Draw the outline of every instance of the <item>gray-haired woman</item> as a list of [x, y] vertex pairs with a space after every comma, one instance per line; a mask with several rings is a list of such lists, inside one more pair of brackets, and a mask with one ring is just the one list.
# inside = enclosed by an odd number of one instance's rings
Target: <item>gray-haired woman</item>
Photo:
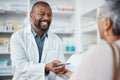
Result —
[[[70, 80], [113, 80], [113, 70], [114, 72], [113, 67], [114, 63], [112, 62], [114, 62], [112, 49], [109, 44], [112, 44], [115, 49], [115, 52], [117, 56], [117, 58], [120, 57], [119, 55], [118, 57], [119, 52], [118, 48], [114, 45], [118, 45], [119, 49], [120, 47], [120, 0], [106, 0], [105, 3], [105, 5], [101, 8], [98, 18], [98, 28], [100, 33], [100, 37], [107, 42], [106, 43], [105, 45], [97, 45], [97, 47], [92, 50], [91, 51], [90, 53], [86, 55], [82, 63], [76, 71], [71, 77]], [[118, 58], [117, 61], [119, 61]], [[118, 72], [120, 72], [119, 70]], [[120, 80], [120, 78], [118, 79]]]

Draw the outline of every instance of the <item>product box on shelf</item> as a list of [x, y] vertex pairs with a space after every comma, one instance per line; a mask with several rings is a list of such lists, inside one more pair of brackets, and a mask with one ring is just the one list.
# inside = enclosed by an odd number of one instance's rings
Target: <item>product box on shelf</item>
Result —
[[5, 32], [9, 31], [13, 31], [13, 32], [21, 28], [23, 26], [19, 24], [21, 23], [15, 22], [0, 22], [0, 31], [2, 32], [7, 31]]
[[0, 53], [1, 53], [4, 52], [2, 53], [9, 52], [10, 52], [10, 38], [0, 38]]

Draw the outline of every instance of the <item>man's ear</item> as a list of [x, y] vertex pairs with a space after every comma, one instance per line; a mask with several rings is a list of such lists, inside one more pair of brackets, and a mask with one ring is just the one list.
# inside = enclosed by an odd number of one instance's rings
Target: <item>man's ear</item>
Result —
[[108, 18], [106, 18], [104, 24], [104, 29], [105, 31], [109, 31], [111, 28], [111, 24], [112, 26], [111, 20]]
[[31, 10], [30, 14], [30, 18], [32, 21], [33, 17], [33, 12]]

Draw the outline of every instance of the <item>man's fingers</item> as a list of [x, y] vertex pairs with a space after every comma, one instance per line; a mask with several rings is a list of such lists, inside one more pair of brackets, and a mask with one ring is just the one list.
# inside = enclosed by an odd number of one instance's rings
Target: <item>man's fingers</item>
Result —
[[57, 73], [57, 71], [54, 73], [59, 74], [64, 74], [65, 73], [64, 69], [63, 71], [58, 71]]

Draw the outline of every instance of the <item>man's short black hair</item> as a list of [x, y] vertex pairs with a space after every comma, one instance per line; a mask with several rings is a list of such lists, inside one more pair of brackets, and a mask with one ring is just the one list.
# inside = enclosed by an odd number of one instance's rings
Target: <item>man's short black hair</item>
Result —
[[46, 2], [42, 1], [39, 1], [35, 3], [34, 4], [32, 7], [32, 11], [34, 7], [39, 4], [42, 4], [46, 5], [50, 7], [50, 5]]

